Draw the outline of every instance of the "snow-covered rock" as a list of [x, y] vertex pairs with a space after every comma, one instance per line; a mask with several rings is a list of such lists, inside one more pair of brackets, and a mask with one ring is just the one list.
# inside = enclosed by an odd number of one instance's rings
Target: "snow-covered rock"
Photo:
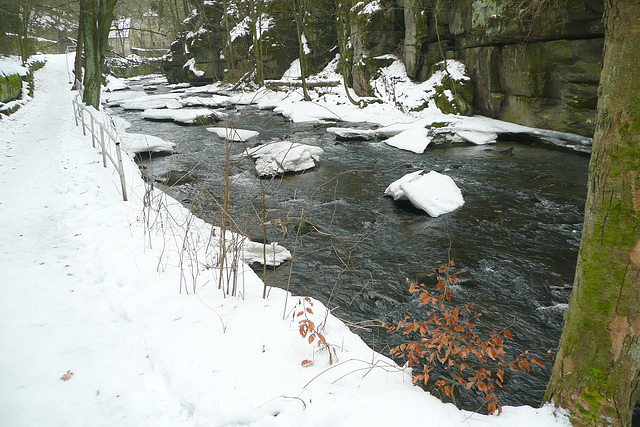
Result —
[[271, 176], [283, 174], [287, 172], [298, 172], [315, 167], [324, 149], [314, 146], [283, 141], [259, 146], [246, 150], [246, 155], [254, 159], [257, 172], [260, 176]]
[[253, 137], [257, 136], [260, 133], [257, 131], [238, 129], [226, 127], [211, 127], [206, 129], [216, 134], [220, 137], [231, 141], [238, 142], [243, 142]]
[[102, 101], [109, 106], [119, 106], [122, 102], [137, 99], [137, 100], [148, 99], [149, 95], [145, 92], [131, 91], [119, 91], [115, 92], [111, 92], [105, 93], [102, 97]]
[[389, 185], [385, 191], [385, 195], [391, 196], [396, 200], [408, 200], [416, 207], [423, 210], [433, 217], [437, 217], [443, 214], [451, 212], [460, 207], [464, 204], [464, 199], [460, 190], [451, 178], [438, 172], [432, 171], [426, 174], [422, 171], [417, 171], [408, 174]]
[[274, 112], [290, 118], [294, 122], [298, 123], [303, 122], [314, 122], [324, 120], [341, 120], [341, 117], [334, 111], [323, 105], [317, 103], [305, 101], [301, 101], [294, 104], [282, 104], [274, 108]]
[[281, 246], [276, 242], [268, 244], [263, 244], [246, 239], [243, 243], [241, 253], [240, 255], [244, 262], [249, 263], [255, 263], [264, 264], [266, 254], [266, 263], [270, 266], [278, 266], [291, 258], [291, 253], [285, 248]]
[[375, 130], [369, 129], [341, 128], [339, 127], [330, 127], [326, 129], [328, 133], [335, 135], [337, 139], [342, 140], [372, 140], [377, 137], [377, 133]]
[[123, 90], [129, 89], [129, 86], [122, 80], [116, 77], [111, 75], [107, 75], [106, 80], [105, 90], [108, 92], [122, 91]]
[[137, 110], [160, 109], [168, 108], [169, 109], [178, 109], [183, 106], [180, 100], [178, 94], [164, 94], [166, 95], [143, 96], [127, 100], [120, 103], [120, 106], [126, 110]]
[[125, 133], [121, 133], [122, 147], [125, 151], [131, 154], [140, 153], [145, 153], [149, 152], [154, 153], [172, 153], [176, 145], [175, 143], [163, 139], [152, 135], [129, 133], [123, 132]]
[[199, 120], [208, 122], [212, 120], [219, 120], [225, 117], [226, 114], [205, 108], [198, 109], [148, 109], [143, 111], [142, 117], [148, 120], [167, 121], [173, 121], [184, 124], [191, 124]]
[[433, 137], [429, 135], [429, 131], [422, 127], [415, 127], [406, 130], [384, 141], [388, 145], [405, 150], [420, 154], [424, 152], [426, 148], [430, 143]]
[[217, 107], [225, 106], [229, 104], [229, 97], [218, 95], [214, 95], [212, 96], [188, 96], [180, 100], [183, 106], [187, 107], [198, 106], [202, 106], [214, 108]]
[[476, 145], [483, 145], [496, 142], [498, 135], [494, 132], [472, 131], [467, 131], [459, 130], [461, 131], [456, 131], [455, 135], [459, 136], [466, 141]]

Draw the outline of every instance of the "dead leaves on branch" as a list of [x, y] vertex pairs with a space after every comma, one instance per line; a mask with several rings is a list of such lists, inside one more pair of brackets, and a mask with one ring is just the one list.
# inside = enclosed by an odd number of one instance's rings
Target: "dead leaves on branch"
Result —
[[538, 358], [529, 358], [526, 352], [508, 362], [504, 347], [505, 339], [513, 339], [512, 335], [507, 329], [484, 338], [475, 332], [475, 323], [482, 314], [475, 311], [473, 304], [466, 304], [462, 307], [451, 305], [451, 286], [459, 281], [457, 276], [459, 272], [454, 270], [455, 263], [452, 259], [448, 264], [440, 265], [433, 273], [437, 280], [436, 292], [430, 292], [424, 284], [410, 283], [409, 290], [410, 294], [417, 295], [417, 299], [427, 312], [421, 314], [419, 321], [411, 312], [396, 325], [389, 326], [386, 332], [401, 331], [403, 335], [411, 335], [412, 340], [392, 348], [389, 354], [406, 360], [411, 367], [423, 366], [420, 373], [414, 376], [413, 382], [427, 385], [432, 377], [431, 373], [437, 364], [452, 373], [449, 379], [437, 379], [433, 385], [456, 405], [455, 387], [460, 386], [469, 390], [473, 389], [485, 394], [485, 404], [489, 413], [501, 413], [502, 408], [495, 393], [496, 387], [503, 388], [507, 369], [516, 372], [529, 373], [532, 364], [543, 367], [543, 363]]
[[[337, 353], [335, 348], [327, 342], [323, 334], [318, 329], [316, 325], [308, 316], [314, 314], [312, 307], [313, 307], [313, 302], [308, 296], [299, 300], [298, 305], [300, 307], [294, 317], [298, 320], [299, 332], [302, 338], [306, 338], [310, 344], [316, 343], [319, 351], [327, 350], [330, 366], [337, 360]], [[306, 367], [312, 366], [314, 362], [308, 359], [302, 361], [301, 366]]]

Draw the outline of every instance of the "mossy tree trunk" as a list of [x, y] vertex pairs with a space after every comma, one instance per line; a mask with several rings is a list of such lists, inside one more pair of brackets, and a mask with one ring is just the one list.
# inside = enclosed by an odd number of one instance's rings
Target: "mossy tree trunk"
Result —
[[605, 49], [599, 90], [598, 115], [589, 172], [589, 181], [583, 233], [573, 290], [565, 317], [565, 323], [545, 399], [570, 410], [574, 425], [630, 425], [632, 413], [638, 398], [638, 381], [640, 370], [640, 98], [640, 50], [640, 3], [636, 0], [605, 0]]
[[85, 61], [84, 86], [83, 100], [85, 104], [98, 108], [100, 103], [100, 92], [102, 81], [102, 75], [108, 43], [108, 37], [110, 29], [114, 16], [114, 10], [118, 0], [81, 0], [84, 4], [84, 53]]

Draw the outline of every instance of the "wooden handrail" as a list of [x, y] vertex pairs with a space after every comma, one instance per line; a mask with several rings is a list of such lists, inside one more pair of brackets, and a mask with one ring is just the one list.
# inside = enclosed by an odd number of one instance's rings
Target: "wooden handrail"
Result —
[[[80, 100], [80, 94], [83, 88], [83, 84], [76, 80], [76, 86], [78, 89], [78, 95], [72, 100], [74, 111], [74, 117], [76, 122], [76, 126], [82, 126], [83, 134], [86, 134], [87, 128], [91, 134], [92, 144], [96, 148], [96, 142], [100, 145], [103, 158], [103, 166], [107, 168], [107, 158], [117, 171], [120, 177], [123, 200], [127, 201], [128, 199], [121, 153], [121, 143], [120, 138], [115, 130], [112, 131], [103, 121], [97, 119], [92, 113]], [[116, 158], [115, 160], [107, 149], [107, 145], [111, 140], [116, 146]], [[89, 116], [89, 123], [85, 123], [85, 111]]]

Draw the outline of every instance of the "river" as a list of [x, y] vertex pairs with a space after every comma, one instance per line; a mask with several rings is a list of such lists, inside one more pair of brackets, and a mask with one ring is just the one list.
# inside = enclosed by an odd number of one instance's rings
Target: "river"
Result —
[[[293, 123], [271, 112], [245, 106], [227, 110], [235, 127], [260, 131], [250, 145], [284, 139], [320, 146], [325, 150], [318, 168], [279, 179], [263, 180], [265, 206], [269, 220], [282, 219], [281, 224], [268, 227], [268, 241], [277, 241], [297, 255], [290, 273], [289, 265], [269, 273], [268, 284], [289, 289], [295, 295], [308, 295], [320, 300], [376, 350], [388, 354], [389, 348], [402, 342], [402, 335], [386, 333], [380, 322], [394, 323], [421, 308], [409, 294], [407, 280], [424, 280], [439, 263], [453, 259], [463, 281], [453, 288], [452, 303], [473, 303], [482, 316], [477, 323], [480, 333], [497, 332], [507, 328], [515, 338], [506, 344], [507, 352], [516, 356], [527, 349], [546, 363], [544, 368], [533, 367], [530, 374], [509, 374], [499, 398], [502, 404], [536, 406], [541, 402], [553, 359], [547, 357], [548, 350], [555, 351], [562, 327], [562, 315], [571, 290], [582, 226], [586, 190], [588, 157], [520, 141], [503, 141], [490, 145], [443, 144], [430, 147], [420, 156], [376, 142], [340, 142], [325, 131], [328, 124]], [[202, 127], [141, 120], [139, 113], [113, 109], [133, 124], [129, 132], [142, 132], [177, 142], [176, 154], [139, 161], [149, 176], [159, 179], [170, 173], [186, 177], [165, 190], [208, 221], [217, 222], [217, 202], [223, 193], [227, 143]], [[438, 219], [382, 195], [387, 184], [416, 169], [435, 170], [452, 177], [463, 193], [465, 206]], [[249, 231], [259, 222], [254, 212], [262, 212], [261, 183], [247, 160], [242, 158], [243, 144], [234, 142], [231, 146], [233, 208], [241, 228]], [[461, 405], [472, 411], [482, 406], [483, 398], [465, 394]], [[300, 217], [318, 226], [300, 237], [294, 227]]]

